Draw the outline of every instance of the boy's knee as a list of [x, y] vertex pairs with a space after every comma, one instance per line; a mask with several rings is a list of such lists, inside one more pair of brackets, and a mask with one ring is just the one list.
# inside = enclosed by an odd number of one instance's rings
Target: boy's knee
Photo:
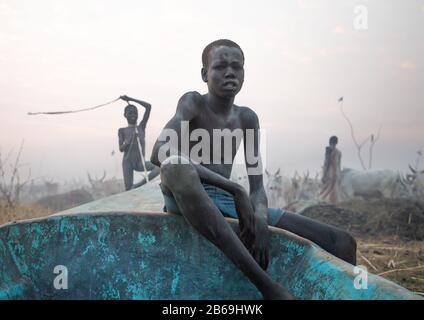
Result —
[[355, 238], [349, 233], [345, 231], [343, 231], [341, 237], [341, 241], [342, 243], [345, 247], [350, 249], [356, 251], [357, 244]]
[[160, 170], [161, 180], [166, 186], [171, 188], [175, 187], [179, 185], [186, 184], [185, 182], [190, 182], [193, 178], [197, 177], [197, 172], [193, 165], [185, 158], [180, 156], [171, 156], [162, 162]]
[[172, 155], [164, 160], [162, 163], [161, 167], [167, 166], [173, 164], [190, 164], [190, 162], [186, 157], [178, 155]]
[[357, 244], [355, 239], [352, 235], [345, 231], [340, 231], [340, 232], [337, 237], [337, 239], [336, 246], [341, 256], [345, 257], [344, 259], [351, 263], [352, 264], [356, 264], [356, 256]]

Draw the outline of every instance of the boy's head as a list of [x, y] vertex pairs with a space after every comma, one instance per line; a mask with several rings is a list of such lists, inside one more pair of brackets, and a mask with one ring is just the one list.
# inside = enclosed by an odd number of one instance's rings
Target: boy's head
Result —
[[337, 136], [331, 136], [329, 140], [329, 144], [332, 146], [333, 146], [337, 145], [338, 141], [338, 140]]
[[208, 85], [209, 92], [217, 95], [221, 97], [233, 97], [240, 91], [244, 81], [244, 55], [242, 50], [238, 44], [230, 40], [224, 39], [214, 41], [206, 46], [202, 54], [202, 78]]
[[136, 107], [136, 106], [129, 104], [125, 107], [124, 112], [124, 116], [127, 120], [129, 124], [133, 125], [136, 124], [138, 117], [138, 111]]

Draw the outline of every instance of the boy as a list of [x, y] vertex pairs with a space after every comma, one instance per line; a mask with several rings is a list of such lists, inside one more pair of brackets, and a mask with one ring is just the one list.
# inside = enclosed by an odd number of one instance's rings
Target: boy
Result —
[[[137, 127], [138, 111], [135, 105], [129, 104], [125, 107], [124, 116], [127, 120], [129, 126], [118, 129], [119, 145], [119, 150], [124, 153], [122, 164], [125, 188], [127, 190], [137, 187], [145, 183], [145, 178], [139, 183], [137, 185], [133, 185], [133, 179], [134, 171], [151, 171], [148, 175], [149, 181], [155, 178], [159, 173], [159, 168], [155, 166], [149, 161], [144, 161], [145, 167], [144, 166], [140, 152], [142, 152], [143, 157], [145, 160], [145, 129], [150, 115], [151, 105], [143, 101], [134, 99], [125, 95], [120, 97], [123, 100], [129, 103], [130, 101], [135, 102], [141, 105], [146, 109], [143, 118]], [[137, 141], [137, 134], [138, 132], [139, 141]], [[141, 151], [139, 146], [141, 146]]]
[[[264, 189], [259, 149], [259, 121], [255, 112], [247, 107], [241, 107], [234, 104], [235, 95], [241, 90], [244, 79], [244, 54], [237, 44], [229, 40], [218, 40], [209, 44], [204, 50], [202, 56], [203, 67], [201, 73], [203, 81], [207, 83], [209, 93], [202, 95], [197, 92], [189, 92], [183, 95], [178, 103], [176, 113], [166, 125], [163, 132], [175, 132], [181, 143], [173, 145], [163, 139], [163, 133], [156, 142], [151, 157], [151, 162], [160, 167], [162, 187], [167, 211], [181, 214], [201, 234], [215, 245], [238, 267], [261, 292], [266, 299], [288, 299], [293, 298], [289, 292], [269, 277], [265, 270], [268, 265], [268, 224], [291, 231], [311, 240], [332, 253], [354, 263], [356, 246], [352, 237], [343, 231], [279, 209], [267, 209], [267, 196]], [[184, 141], [186, 134], [203, 132], [214, 138], [215, 130], [242, 131], [246, 164], [249, 176], [250, 194], [248, 195], [244, 188], [229, 180], [238, 145], [226, 149], [222, 155], [222, 145], [204, 135], [201, 142], [212, 149], [210, 154], [202, 154], [202, 161], [195, 161], [186, 154], [191, 154], [195, 146], [192, 141]], [[239, 218], [240, 238], [233, 230], [223, 216]], [[164, 150], [169, 144], [170, 156], [166, 158]], [[251, 161], [251, 153], [258, 155], [256, 163]], [[189, 150], [183, 150], [182, 146], [185, 142], [189, 143]], [[249, 142], [250, 135], [253, 131], [253, 143]], [[229, 162], [225, 151], [230, 152]]]

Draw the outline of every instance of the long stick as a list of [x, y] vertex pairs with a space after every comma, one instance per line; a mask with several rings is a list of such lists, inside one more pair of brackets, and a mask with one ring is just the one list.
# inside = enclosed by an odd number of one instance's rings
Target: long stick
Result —
[[147, 183], [149, 182], [148, 173], [145, 162], [145, 157], [144, 159], [143, 151], [139, 138], [139, 134], [136, 125], [135, 129], [137, 137], [138, 147], [139, 145], [140, 153], [144, 170], [144, 175]]
[[419, 269], [424, 268], [424, 265], [419, 265], [419, 266], [407, 268], [397, 269], [395, 269], [383, 272], [378, 274], [380, 276], [382, 275], [391, 273], [401, 271], [406, 271]]
[[357, 252], [365, 262], [366, 262], [376, 271], [378, 271], [378, 269], [364, 256], [358, 249]]
[[26, 114], [31, 115], [38, 115], [42, 114], [49, 115], [54, 115], [65, 114], [74, 113], [92, 110], [108, 105], [117, 101], [121, 98], [120, 97], [118, 98], [113, 100], [109, 102], [92, 107], [74, 110], [65, 111], [61, 111], [43, 112], [29, 112]]

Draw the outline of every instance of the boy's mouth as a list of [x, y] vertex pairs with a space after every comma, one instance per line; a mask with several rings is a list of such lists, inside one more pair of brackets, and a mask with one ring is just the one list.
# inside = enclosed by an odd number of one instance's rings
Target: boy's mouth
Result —
[[225, 81], [223, 84], [223, 88], [226, 89], [235, 89], [237, 87], [238, 83], [238, 82], [234, 80], [229, 80], [231, 81]]

